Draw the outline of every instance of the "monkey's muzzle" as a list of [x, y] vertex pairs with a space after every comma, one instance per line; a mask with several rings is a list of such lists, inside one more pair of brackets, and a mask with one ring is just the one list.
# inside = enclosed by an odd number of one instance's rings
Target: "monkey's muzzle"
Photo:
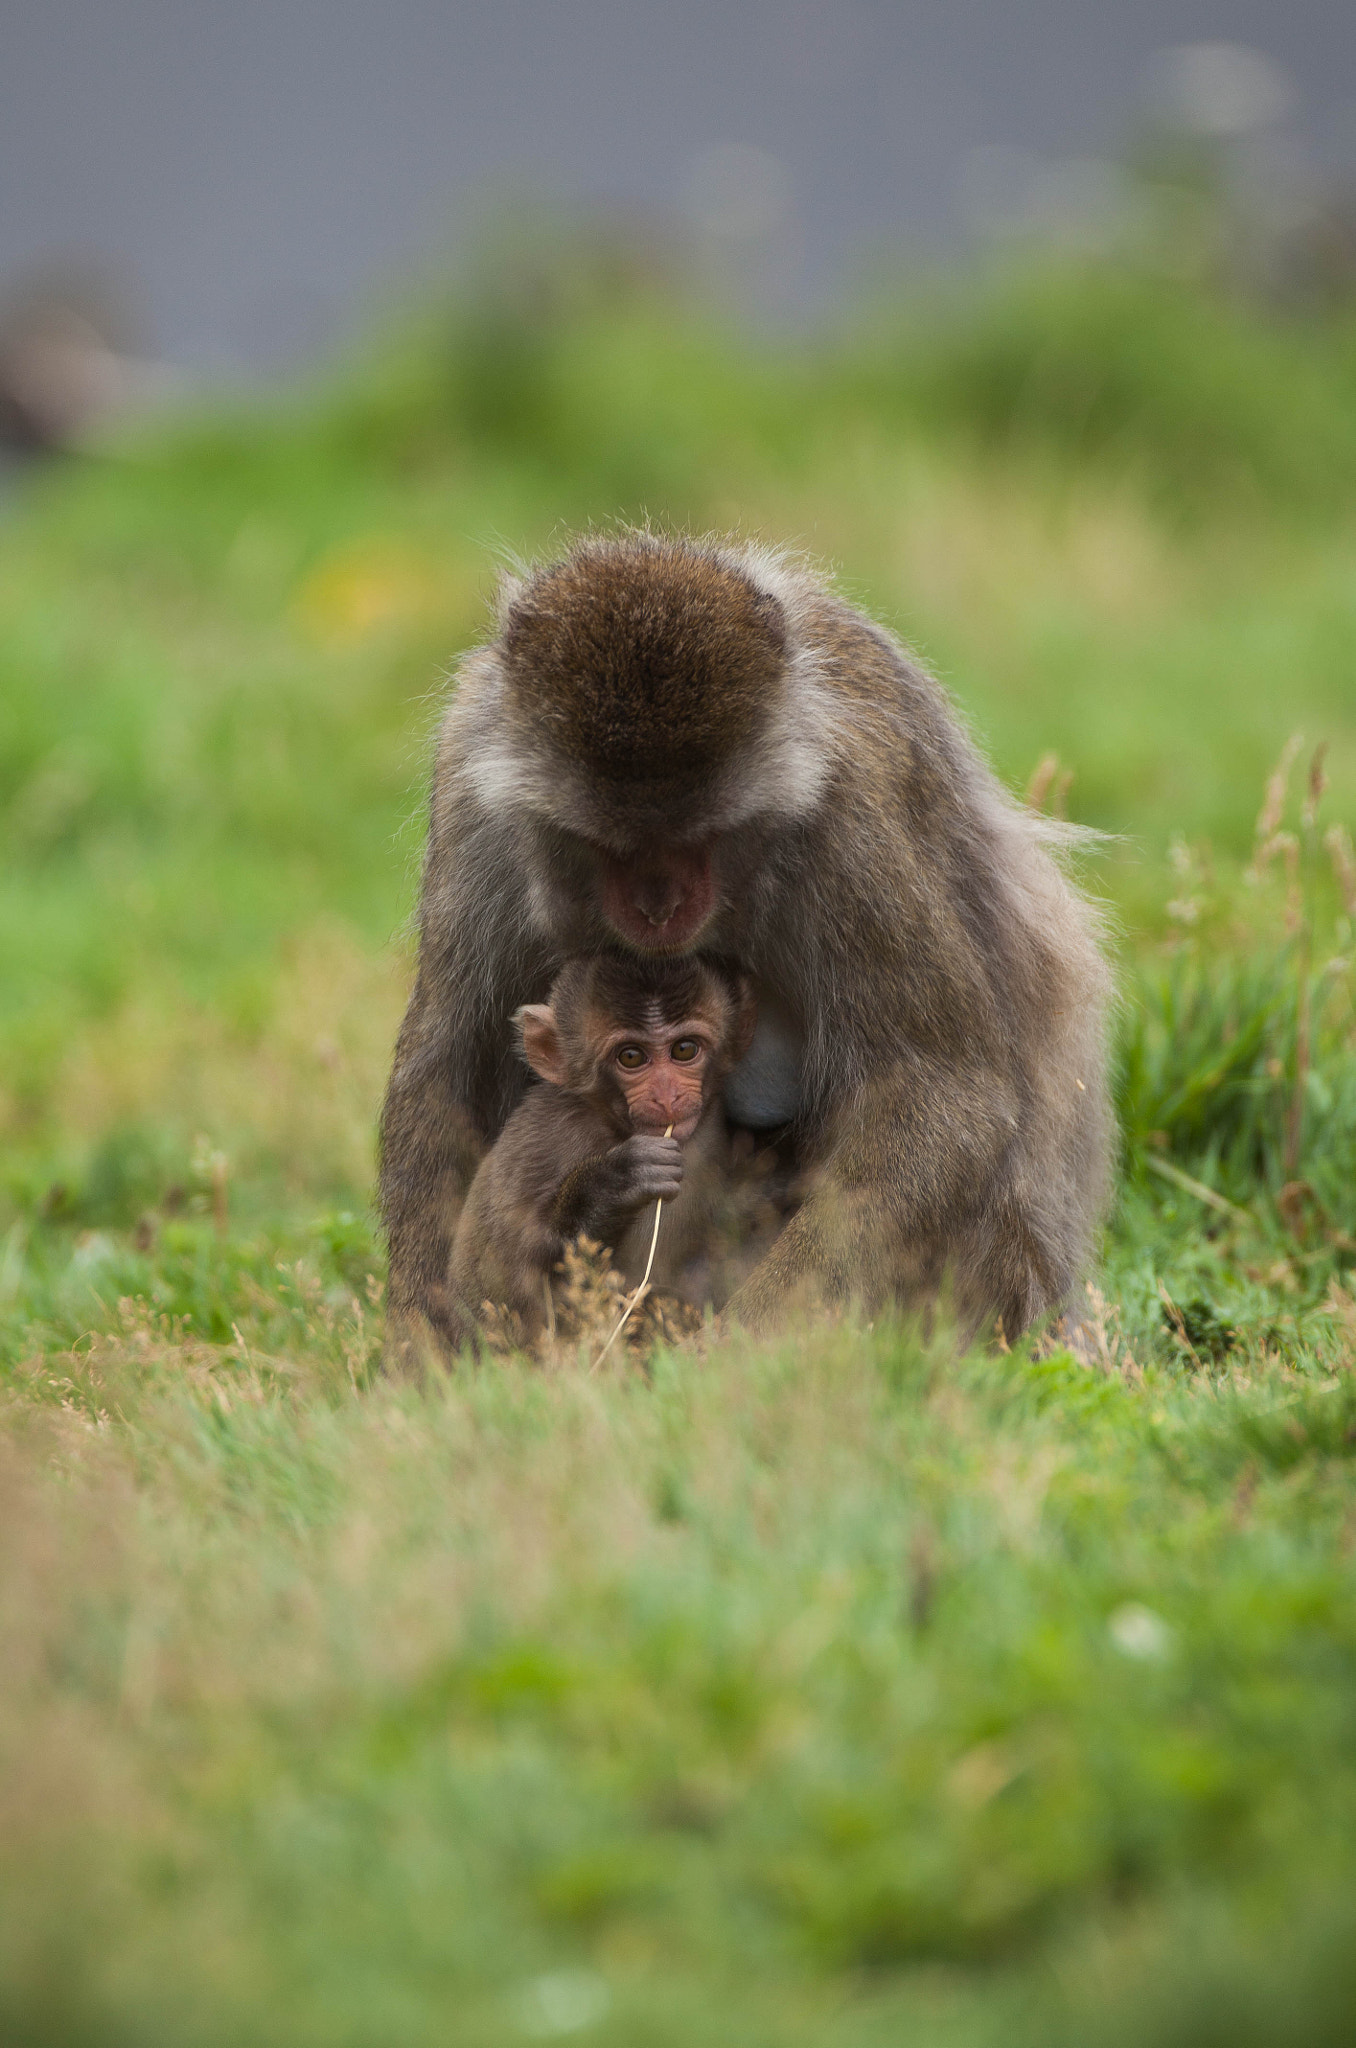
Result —
[[710, 848], [647, 854], [628, 861], [604, 854], [602, 904], [607, 921], [627, 944], [642, 952], [679, 952], [694, 947], [716, 908], [716, 890]]

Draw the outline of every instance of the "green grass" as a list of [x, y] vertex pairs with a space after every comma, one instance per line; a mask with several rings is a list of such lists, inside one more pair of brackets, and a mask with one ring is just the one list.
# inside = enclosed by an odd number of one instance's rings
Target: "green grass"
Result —
[[[781, 354], [734, 342], [682, 305], [565, 270], [425, 319], [304, 400], [181, 425], [33, 478], [0, 529], [0, 2027], [18, 2043], [496, 2043], [560, 2035], [629, 2044], [1338, 2043], [1356, 2005], [1356, 1048], [1351, 887], [1325, 835], [1356, 816], [1355, 347], [1342, 322], [1301, 325], [1131, 271], [1021, 275], [964, 305]], [[1093, 1300], [1100, 1364], [1017, 1353], [961, 1359], [896, 1327], [828, 1326], [764, 1348], [729, 1342], [604, 1377], [487, 1365], [419, 1394], [380, 1381], [382, 1262], [370, 1215], [372, 1124], [406, 981], [427, 743], [451, 659], [482, 631], [496, 563], [587, 522], [648, 515], [796, 541], [927, 654], [1016, 788], [1056, 753], [1071, 814], [1114, 835], [1086, 870], [1107, 905], [1123, 990], [1116, 1063], [1125, 1157]], [[1265, 781], [1293, 731], [1307, 735], [1273, 824], [1292, 837], [1255, 858]], [[1306, 811], [1307, 763], [1324, 740], [1328, 790]]]

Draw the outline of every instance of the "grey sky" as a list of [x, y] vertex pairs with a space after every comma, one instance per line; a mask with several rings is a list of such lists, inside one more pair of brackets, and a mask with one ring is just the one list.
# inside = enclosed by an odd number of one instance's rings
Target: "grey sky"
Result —
[[[1152, 55], [1161, 46], [1220, 39], [1251, 44], [1280, 62], [1297, 88], [1293, 112], [1275, 130], [1276, 148], [1319, 170], [1356, 165], [1356, 6], [1341, 0], [991, 0], [527, 0], [198, 0], [9, 0], [0, 75], [0, 281], [37, 259], [101, 254], [136, 278], [158, 349], [201, 368], [266, 357], [348, 323], [365, 300], [437, 247], [452, 245], [497, 190], [662, 212], [688, 205], [749, 203], [776, 213], [777, 286], [793, 304], [819, 303], [872, 245], [947, 244], [962, 230], [958, 199], [976, 150], [1003, 144], [1048, 159], [1112, 150], [1143, 103]], [[702, 156], [727, 144], [762, 154]]]

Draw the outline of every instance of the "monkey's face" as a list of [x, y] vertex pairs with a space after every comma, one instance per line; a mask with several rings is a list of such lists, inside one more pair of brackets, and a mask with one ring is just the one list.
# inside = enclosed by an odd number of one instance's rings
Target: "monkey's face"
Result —
[[654, 961], [692, 954], [702, 945], [719, 946], [721, 934], [715, 929], [724, 907], [721, 886], [725, 835], [713, 834], [695, 843], [686, 839], [672, 843], [651, 829], [635, 841], [609, 831], [609, 841], [541, 815], [526, 818], [519, 842], [530, 883], [532, 914], [539, 929], [570, 948], [590, 952], [603, 948]]
[[543, 1079], [596, 1106], [621, 1134], [661, 1135], [670, 1129], [681, 1143], [692, 1136], [722, 1079], [748, 1049], [756, 1021], [756, 1004], [746, 978], [697, 960], [676, 958], [646, 966], [613, 953], [572, 958], [556, 976], [548, 1004], [524, 1005], [514, 1017], [526, 1063]]
[[603, 1050], [598, 1081], [610, 1092], [619, 1091], [630, 1128], [640, 1136], [663, 1135], [668, 1129], [681, 1144], [693, 1136], [701, 1119], [718, 1044], [708, 1021], [700, 1017], [651, 1030], [610, 1034]]
[[466, 773], [489, 809], [510, 806], [532, 821], [531, 885], [539, 923], [575, 945], [620, 940], [631, 953], [675, 956], [720, 942], [721, 849], [753, 821], [797, 819], [817, 804], [830, 772], [818, 686], [789, 669], [788, 621], [780, 599], [732, 552], [635, 533], [615, 541], [588, 542], [511, 593], [493, 657], [495, 721], [469, 753]]

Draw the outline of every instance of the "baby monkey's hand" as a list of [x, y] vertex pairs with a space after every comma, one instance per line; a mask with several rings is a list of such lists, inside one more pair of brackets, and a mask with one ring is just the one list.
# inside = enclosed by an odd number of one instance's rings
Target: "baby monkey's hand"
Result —
[[669, 1201], [678, 1194], [683, 1178], [681, 1147], [672, 1137], [636, 1135], [585, 1162], [566, 1178], [553, 1206], [553, 1226], [565, 1243], [582, 1233], [612, 1247], [639, 1211], [657, 1201]]
[[656, 1200], [671, 1200], [679, 1193], [683, 1177], [682, 1151], [678, 1141], [672, 1137], [635, 1135], [615, 1147], [607, 1156], [614, 1201], [619, 1212], [632, 1212]]

